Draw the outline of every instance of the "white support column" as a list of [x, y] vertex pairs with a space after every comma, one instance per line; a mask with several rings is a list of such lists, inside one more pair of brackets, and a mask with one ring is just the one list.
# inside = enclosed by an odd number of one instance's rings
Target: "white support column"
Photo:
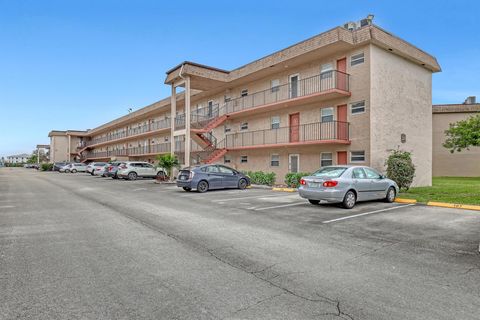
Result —
[[40, 162], [39, 155], [40, 157], [40, 148], [37, 147], [37, 164], [41, 163]]
[[175, 127], [176, 107], [176, 88], [175, 83], [172, 83], [171, 86], [171, 121], [171, 134], [170, 138], [171, 148], [171, 155], [173, 156], [175, 152]]
[[67, 155], [68, 162], [72, 161], [71, 160], [70, 155], [71, 150], [70, 152], [71, 148], [71, 137], [72, 136], [68, 135], [68, 140]]
[[190, 136], [191, 138], [190, 125], [191, 120], [190, 111], [191, 108], [190, 101], [191, 92], [190, 87], [190, 77], [188, 76], [186, 77], [185, 78], [185, 166], [188, 167], [190, 166], [190, 157], [191, 145], [191, 141]]

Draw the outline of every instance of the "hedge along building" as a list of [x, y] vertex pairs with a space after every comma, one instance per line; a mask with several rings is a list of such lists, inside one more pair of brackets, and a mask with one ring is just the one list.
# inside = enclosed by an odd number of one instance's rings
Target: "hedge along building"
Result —
[[85, 147], [79, 150], [83, 161], [118, 159], [152, 160], [158, 153], [176, 153], [185, 166], [197, 163], [224, 163], [240, 170], [274, 171], [280, 183], [287, 172], [311, 172], [321, 166], [335, 164], [352, 164], [369, 165], [382, 171], [390, 151], [398, 148], [412, 152], [417, 171], [414, 185], [431, 185], [432, 140], [431, 83], [432, 73], [441, 70], [434, 57], [364, 19], [357, 23], [347, 23], [231, 71], [224, 70], [191, 62], [184, 62], [168, 71], [164, 82], [171, 86], [172, 96], [89, 131]]
[[442, 146], [446, 139], [445, 131], [450, 125], [462, 120], [466, 120], [469, 118], [480, 114], [480, 103], [476, 103], [476, 98], [472, 96], [467, 98], [463, 104], [445, 104], [433, 105], [433, 176], [449, 176], [472, 177], [480, 177], [480, 147], [473, 147], [457, 152], [451, 153], [449, 149]]

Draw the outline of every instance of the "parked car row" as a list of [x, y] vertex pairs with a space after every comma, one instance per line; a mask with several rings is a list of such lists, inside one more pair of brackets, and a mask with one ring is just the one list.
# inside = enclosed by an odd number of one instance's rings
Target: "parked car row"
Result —
[[138, 178], [150, 178], [165, 177], [166, 175], [165, 170], [158, 168], [147, 162], [137, 161], [125, 161], [121, 162], [114, 162], [110, 163], [104, 162], [93, 162], [88, 164], [82, 163], [66, 163], [62, 167], [60, 163], [54, 165], [54, 168], [58, 166], [59, 167], [58, 171], [61, 173], [71, 173], [84, 172], [94, 176], [110, 177], [114, 179], [122, 178], [128, 180], [135, 180]]
[[[333, 203], [340, 203], [345, 208], [350, 209], [354, 207], [357, 202], [382, 199], [388, 202], [393, 202], [399, 191], [399, 187], [394, 181], [387, 178], [372, 168], [364, 166], [356, 166], [339, 165], [323, 167], [308, 176], [301, 178], [298, 190], [299, 196], [306, 199], [315, 206], [322, 202]], [[211, 190], [235, 188], [244, 189], [251, 185], [251, 181], [248, 176], [232, 168], [223, 165], [213, 164], [190, 166], [179, 171], [176, 181], [177, 186], [188, 192], [195, 190], [201, 193]], [[94, 176], [110, 177], [116, 179], [135, 180], [139, 178], [159, 178], [163, 180], [166, 176], [165, 170], [156, 167], [149, 163], [140, 161], [119, 161], [110, 163], [104, 162], [93, 162], [87, 165], [82, 163], [69, 163], [60, 168], [60, 172], [70, 173], [85, 172]], [[55, 168], [61, 164], [55, 164]]]

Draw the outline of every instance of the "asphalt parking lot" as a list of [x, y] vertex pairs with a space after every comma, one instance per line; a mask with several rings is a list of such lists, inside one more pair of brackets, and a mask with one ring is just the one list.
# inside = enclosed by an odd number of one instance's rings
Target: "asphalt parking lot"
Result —
[[359, 203], [352, 211], [333, 205], [312, 205], [294, 193], [285, 193], [262, 189], [212, 191], [204, 194], [184, 191], [172, 184], [155, 184], [152, 180], [122, 181], [80, 174], [45, 173], [22, 169], [10, 170], [4, 167], [0, 172], [0, 299], [5, 302], [0, 308], [0, 318], [71, 319], [75, 318], [160, 319], [476, 319], [480, 305], [480, 258], [478, 251], [480, 236], [480, 213], [472, 211], [378, 202]]

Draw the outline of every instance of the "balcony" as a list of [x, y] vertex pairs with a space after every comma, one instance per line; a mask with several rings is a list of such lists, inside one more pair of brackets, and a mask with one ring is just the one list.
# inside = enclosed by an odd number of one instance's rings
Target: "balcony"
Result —
[[228, 150], [237, 150], [286, 146], [294, 146], [324, 144], [349, 144], [349, 122], [331, 121], [329, 122], [322, 122], [312, 123], [274, 129], [259, 130], [253, 131], [240, 132], [226, 135], [225, 139], [217, 144], [217, 148], [225, 148]]
[[132, 138], [141, 137], [162, 129], [170, 128], [170, 118], [166, 118], [161, 120], [155, 121], [145, 125], [141, 126], [134, 127], [127, 129], [121, 131], [114, 134], [109, 134], [103, 137], [94, 139], [87, 142], [85, 146], [88, 147], [95, 145], [101, 145], [113, 141], [119, 141], [126, 140]]
[[[215, 119], [225, 114], [230, 117], [243, 112], [256, 110], [265, 111], [269, 108], [278, 108], [280, 104], [285, 104], [291, 102], [305, 103], [351, 95], [349, 89], [349, 74], [344, 73], [336, 70], [332, 70], [321, 74], [283, 85], [278, 86], [251, 94], [226, 101], [222, 106], [217, 104], [191, 111], [191, 129], [201, 129], [209, 125]], [[175, 130], [185, 129], [185, 113], [175, 116]]]
[[163, 143], [151, 145], [150, 146], [134, 147], [126, 149], [122, 149], [106, 151], [94, 152], [87, 152], [82, 155], [82, 160], [93, 159], [108, 159], [112, 157], [120, 156], [124, 157], [133, 156], [139, 156], [166, 153], [170, 152], [170, 142], [166, 143]]
[[261, 107], [276, 106], [284, 102], [295, 101], [307, 103], [308, 102], [345, 96], [349, 96], [349, 74], [335, 70], [331, 70], [315, 76], [292, 82], [248, 95], [227, 101], [224, 106], [224, 110], [220, 110], [220, 114], [225, 113], [230, 115], [244, 111]]

